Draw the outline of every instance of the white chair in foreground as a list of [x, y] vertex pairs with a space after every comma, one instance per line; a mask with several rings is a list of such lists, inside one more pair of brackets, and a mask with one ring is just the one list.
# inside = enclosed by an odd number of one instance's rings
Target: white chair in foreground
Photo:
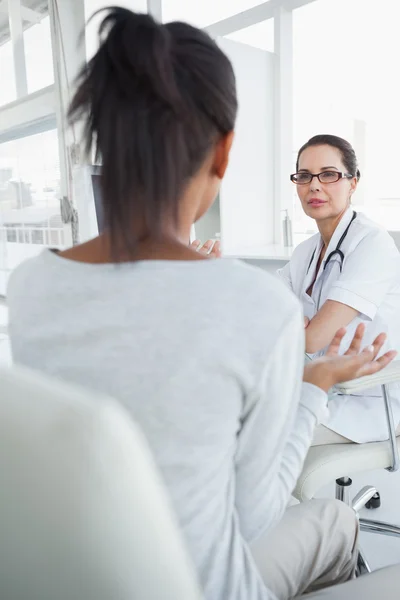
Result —
[[201, 600], [195, 576], [161, 482], [145, 441], [128, 415], [118, 403], [52, 380], [24, 369], [11, 368], [0, 372], [0, 598], [10, 600], [69, 600], [73, 598], [89, 600]]
[[[352, 505], [356, 513], [377, 496], [377, 489], [372, 486], [367, 486], [360, 490], [351, 501], [349, 492], [352, 482], [349, 476], [358, 473], [380, 469], [385, 469], [392, 472], [397, 471], [400, 465], [399, 456], [400, 438], [396, 438], [395, 426], [387, 386], [392, 383], [400, 381], [400, 361], [394, 361], [383, 370], [377, 374], [352, 381], [337, 386], [338, 391], [348, 394], [359, 392], [377, 385], [381, 385], [383, 398], [382, 407], [386, 414], [389, 436], [387, 441], [362, 444], [341, 444], [317, 446], [311, 448], [306, 459], [302, 473], [295, 488], [294, 495], [298, 500], [303, 501], [313, 498], [318, 490], [332, 481], [336, 481], [336, 498]], [[400, 537], [400, 526], [368, 519], [360, 518], [360, 530]], [[365, 558], [361, 553], [360, 560], [360, 572], [371, 571]]]

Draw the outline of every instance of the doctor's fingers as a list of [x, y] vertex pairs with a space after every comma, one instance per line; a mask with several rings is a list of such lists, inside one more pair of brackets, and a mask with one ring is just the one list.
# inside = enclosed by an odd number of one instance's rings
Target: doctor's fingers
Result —
[[213, 240], [209, 239], [203, 245], [201, 241], [202, 240], [196, 239], [190, 244], [192, 248], [204, 254], [208, 254], [212, 248], [214, 244]]
[[219, 241], [213, 242], [215, 241], [210, 239], [203, 244], [203, 246], [200, 240], [197, 239], [191, 243], [191, 247], [192, 247], [199, 252], [205, 255], [209, 255], [217, 258], [221, 257], [221, 245]]
[[216, 241], [214, 244], [210, 253], [210, 255], [216, 258], [220, 258], [222, 255], [221, 245], [220, 241]]

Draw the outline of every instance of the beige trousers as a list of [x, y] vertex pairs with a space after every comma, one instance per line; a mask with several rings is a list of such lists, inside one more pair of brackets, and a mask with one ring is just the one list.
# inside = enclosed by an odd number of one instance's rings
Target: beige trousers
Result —
[[298, 597], [305, 593], [323, 589], [332, 585], [348, 581], [354, 577], [357, 558], [358, 523], [354, 511], [343, 503], [335, 500], [313, 500], [289, 508], [281, 522], [272, 530], [251, 545], [251, 550], [260, 573], [267, 588], [274, 593], [278, 600], [287, 600]]
[[334, 500], [313, 500], [289, 508], [281, 522], [271, 531], [252, 545], [251, 550], [258, 568], [267, 588], [274, 593], [278, 600], [378, 600], [400, 600], [400, 565], [381, 570], [354, 580], [354, 574], [357, 556], [358, 525], [354, 512], [344, 503]]

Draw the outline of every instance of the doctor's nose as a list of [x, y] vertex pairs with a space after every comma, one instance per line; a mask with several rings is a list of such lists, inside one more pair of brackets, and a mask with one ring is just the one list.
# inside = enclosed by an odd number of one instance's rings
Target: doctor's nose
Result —
[[315, 192], [320, 191], [320, 183], [318, 179], [319, 178], [314, 177], [311, 182], [310, 185], [310, 190], [311, 192]]

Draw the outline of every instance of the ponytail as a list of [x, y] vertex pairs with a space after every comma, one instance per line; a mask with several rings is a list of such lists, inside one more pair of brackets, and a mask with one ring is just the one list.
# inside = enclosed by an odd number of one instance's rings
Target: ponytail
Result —
[[165, 218], [177, 219], [178, 203], [187, 182], [201, 165], [217, 136], [233, 130], [237, 107], [234, 75], [228, 59], [206, 33], [183, 23], [158, 24], [150, 15], [136, 14], [124, 8], [114, 7], [109, 9], [99, 28], [100, 47], [97, 53], [82, 70], [78, 78], [78, 88], [70, 106], [69, 119], [71, 124], [83, 118], [85, 143], [88, 152], [95, 148], [96, 161], [102, 162], [102, 195], [105, 221], [114, 250], [123, 248], [132, 254], [137, 240], [133, 239], [132, 224], [139, 218], [147, 233], [155, 236], [159, 235]]

